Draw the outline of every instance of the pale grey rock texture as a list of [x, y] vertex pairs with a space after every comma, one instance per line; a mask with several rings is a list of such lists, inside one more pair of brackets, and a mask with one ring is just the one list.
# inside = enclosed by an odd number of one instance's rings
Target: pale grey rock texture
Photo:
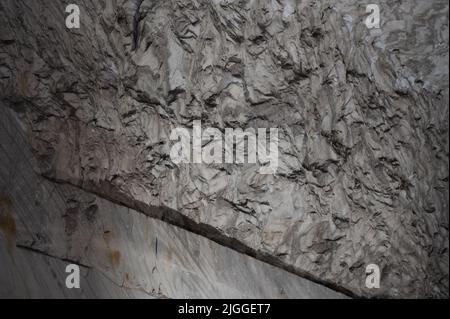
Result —
[[37, 252], [21, 249], [14, 249], [8, 252], [8, 248], [0, 234], [0, 261], [1, 265], [0, 278], [0, 297], [3, 299], [21, 299], [25, 298], [42, 299], [53, 299], [72, 298], [78, 299], [87, 298], [91, 299], [95, 298], [108, 299], [129, 298], [150, 299], [163, 297], [157, 294], [153, 295], [140, 289], [128, 288], [112, 281], [106, 276], [94, 269], [86, 267], [80, 267], [80, 289], [67, 289], [65, 285], [66, 278], [69, 274], [65, 271], [67, 266], [70, 262], [47, 256]]
[[[448, 297], [448, 1], [440, 0], [377, 1], [381, 9], [381, 28], [369, 30], [364, 25], [366, 1], [263, 0], [235, 1], [216, 0], [172, 1], [22, 1], [2, 0], [0, 7], [0, 89], [2, 105], [16, 111], [34, 151], [40, 174], [50, 180], [67, 182], [109, 200], [188, 229], [234, 249], [357, 297]], [[176, 127], [190, 127], [197, 118], [206, 127], [279, 128], [279, 167], [275, 175], [260, 175], [259, 164], [175, 164], [170, 159], [170, 131]], [[382, 270], [381, 289], [365, 288], [365, 265], [376, 263]], [[81, 29], [65, 28], [65, 4], [77, 3], [81, 10]], [[39, 237], [32, 245], [45, 245]]]
[[[257, 298], [346, 298], [346, 296], [323, 286], [220, 245], [211, 240], [88, 193], [70, 185], [53, 183], [34, 173], [32, 153], [24, 144], [24, 138], [11, 111], [3, 109], [0, 125], [0, 158], [2, 165], [0, 169], [0, 298]], [[79, 265], [81, 270], [80, 289], [68, 289], [65, 284], [68, 274], [64, 271], [69, 264]]]

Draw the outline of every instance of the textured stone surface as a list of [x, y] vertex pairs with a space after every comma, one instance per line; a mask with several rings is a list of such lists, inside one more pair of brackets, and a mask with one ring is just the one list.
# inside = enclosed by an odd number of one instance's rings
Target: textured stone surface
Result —
[[[234, 244], [261, 259], [363, 296], [420, 297], [448, 297], [448, 1], [379, 1], [382, 12], [382, 25], [380, 30], [368, 30], [363, 23], [365, 16], [365, 1], [239, 1], [73, 1], [81, 7], [81, 29], [69, 30], [64, 27], [64, 1], [7, 1], [0, 3], [0, 43], [0, 88], [2, 103], [20, 115], [38, 160], [40, 173], [52, 179], [62, 180], [194, 231], [230, 246]], [[171, 144], [168, 137], [172, 128], [192, 125], [193, 119], [200, 119], [206, 127], [276, 127], [280, 129], [280, 166], [275, 175], [259, 175], [257, 165], [206, 165], [194, 164], [174, 165], [168, 156]], [[381, 290], [367, 290], [364, 286], [364, 268], [368, 263], [377, 263], [382, 269]]]
[[0, 298], [37, 298], [41, 299], [58, 298], [138, 298], [142, 299], [147, 298], [162, 298], [158, 294], [153, 295], [139, 289], [132, 289], [121, 286], [99, 272], [90, 268], [84, 267], [80, 267], [80, 289], [67, 289], [65, 285], [66, 278], [68, 274], [64, 271], [69, 262], [48, 256], [42, 255], [41, 253], [23, 249], [14, 249], [10, 253], [3, 239], [0, 234]]
[[[3, 108], [0, 124], [0, 161], [2, 165], [0, 172], [0, 297], [65, 298], [264, 298], [345, 298], [342, 294], [220, 245], [205, 238], [96, 196], [69, 185], [53, 183], [36, 174], [32, 168], [33, 158], [26, 146], [9, 110]], [[66, 288], [65, 283], [66, 278], [65, 267], [72, 262], [81, 266], [80, 290]]]

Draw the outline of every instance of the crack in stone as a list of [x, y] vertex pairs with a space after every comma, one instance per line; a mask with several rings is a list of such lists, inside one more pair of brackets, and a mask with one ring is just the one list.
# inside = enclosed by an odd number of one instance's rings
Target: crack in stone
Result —
[[65, 258], [53, 255], [38, 249], [21, 244], [16, 244], [17, 248], [29, 251], [48, 257], [60, 260], [69, 263], [74, 264], [87, 269], [92, 269], [92, 266], [89, 266], [78, 261], [73, 260], [69, 258]]
[[42, 176], [50, 181], [61, 184], [68, 184], [87, 192], [114, 203], [134, 210], [149, 217], [158, 219], [196, 234], [202, 236], [228, 248], [266, 263], [313, 282], [321, 285], [352, 298], [366, 298], [344, 287], [323, 279], [317, 277], [312, 274], [300, 270], [286, 263], [272, 255], [251, 248], [235, 238], [229, 237], [219, 230], [208, 224], [196, 222], [175, 210], [162, 206], [152, 206], [135, 200], [122, 194], [118, 194], [105, 185], [105, 187], [94, 187], [87, 185], [82, 186], [66, 181], [44, 175]]

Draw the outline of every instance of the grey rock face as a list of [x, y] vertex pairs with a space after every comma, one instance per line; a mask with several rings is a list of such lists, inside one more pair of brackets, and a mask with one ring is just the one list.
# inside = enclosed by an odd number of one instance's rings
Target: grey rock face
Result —
[[[69, 185], [51, 182], [35, 173], [33, 167], [33, 158], [14, 117], [9, 110], [3, 109], [0, 125], [0, 225], [0, 298], [208, 298], [346, 298], [342, 294], [278, 268], [222, 246], [208, 239], [101, 198]], [[65, 270], [68, 264], [80, 265], [80, 289], [67, 289], [65, 284], [68, 274]]]
[[[422, 297], [448, 297], [448, 1], [379, 1], [382, 12], [380, 29], [368, 30], [364, 24], [366, 2], [342, 1], [256, 1], [77, 1], [81, 10], [81, 29], [65, 28], [65, 1], [6, 1], [0, 3], [1, 44], [0, 67], [0, 89], [3, 104], [19, 114], [39, 164], [40, 173], [50, 179], [68, 182], [90, 192], [198, 233], [221, 243], [317, 281], [347, 290], [359, 296]], [[193, 120], [200, 120], [205, 127], [227, 128], [279, 128], [279, 167], [275, 175], [259, 175], [259, 164], [174, 164], [170, 159], [170, 131], [176, 127], [191, 127]], [[365, 288], [365, 265], [377, 263], [382, 271], [381, 289]]]

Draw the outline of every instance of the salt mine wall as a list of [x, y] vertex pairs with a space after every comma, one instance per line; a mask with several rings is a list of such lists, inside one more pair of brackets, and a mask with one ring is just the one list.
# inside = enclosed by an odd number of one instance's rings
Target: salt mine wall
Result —
[[[448, 214], [448, 2], [444, 0], [363, 1], [311, 0], [106, 0], [100, 1], [0, 0], [0, 297], [53, 298], [448, 298], [449, 267]], [[80, 289], [66, 289], [66, 264], [79, 265], [84, 283]], [[379, 284], [376, 288], [367, 284], [367, 270], [373, 264], [379, 271]], [[367, 19], [372, 4], [381, 9], [379, 26], [369, 26]], [[247, 136], [238, 143], [239, 132]]]

